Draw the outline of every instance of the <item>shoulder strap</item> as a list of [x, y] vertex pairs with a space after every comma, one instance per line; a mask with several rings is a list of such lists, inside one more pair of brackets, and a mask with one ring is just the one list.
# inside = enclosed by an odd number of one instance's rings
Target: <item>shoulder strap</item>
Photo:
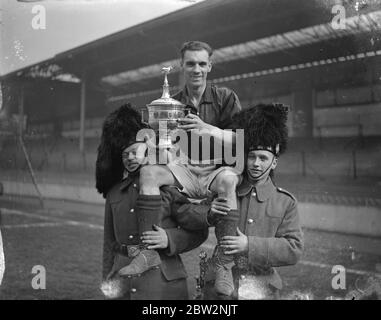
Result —
[[289, 196], [290, 197], [295, 201], [296, 201], [296, 199], [294, 195], [288, 191], [282, 188], [278, 187], [276, 187], [277, 191], [278, 191]]

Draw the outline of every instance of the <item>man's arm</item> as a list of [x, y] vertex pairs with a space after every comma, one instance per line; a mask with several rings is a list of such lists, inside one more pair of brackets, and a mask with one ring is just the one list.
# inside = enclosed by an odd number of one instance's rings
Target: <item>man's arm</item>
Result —
[[225, 92], [221, 96], [221, 100], [219, 102], [222, 106], [218, 127], [206, 123], [202, 120], [196, 115], [190, 114], [185, 118], [180, 120], [185, 124], [177, 126], [179, 129], [190, 130], [198, 130], [198, 134], [208, 136], [213, 136], [216, 142], [222, 144], [223, 141], [225, 146], [231, 146], [235, 144], [235, 133], [230, 130], [224, 130], [227, 129], [232, 128], [233, 122], [233, 116], [239, 112], [242, 108], [239, 100], [237, 95], [232, 91], [224, 88]]
[[164, 187], [161, 189], [161, 193], [163, 201], [163, 205], [169, 209], [166, 210], [170, 210], [171, 217], [174, 219], [181, 228], [192, 231], [197, 230], [202, 230], [210, 226], [208, 222], [208, 213], [210, 208], [210, 204], [195, 204], [190, 202], [187, 197], [179, 192], [177, 188], [173, 187]]
[[209, 232], [208, 227], [201, 230], [195, 231], [191, 231], [185, 230], [181, 228], [171, 228], [165, 229], [168, 239], [168, 246], [164, 252], [169, 256], [180, 254], [194, 249], [198, 247], [207, 240]]
[[104, 231], [103, 254], [102, 278], [104, 281], [110, 272], [112, 268], [114, 260], [114, 255], [113, 246], [115, 242], [115, 237], [114, 232], [112, 212], [111, 206], [108, 200], [106, 200], [105, 210], [104, 223]]
[[161, 188], [162, 204], [164, 210], [168, 210], [172, 219], [177, 222], [177, 227], [165, 229], [168, 240], [168, 245], [164, 252], [170, 256], [189, 251], [199, 246], [207, 239], [209, 232], [208, 227], [207, 214], [210, 206], [201, 204], [194, 204], [189, 201], [187, 197], [180, 193], [177, 188], [168, 186]]
[[299, 218], [296, 201], [292, 201], [287, 209], [286, 213], [274, 237], [265, 238], [261, 237], [251, 236], [248, 237], [248, 254], [249, 264], [261, 266], [270, 266], [275, 267], [296, 264], [300, 258], [303, 250], [303, 235], [300, 226]]

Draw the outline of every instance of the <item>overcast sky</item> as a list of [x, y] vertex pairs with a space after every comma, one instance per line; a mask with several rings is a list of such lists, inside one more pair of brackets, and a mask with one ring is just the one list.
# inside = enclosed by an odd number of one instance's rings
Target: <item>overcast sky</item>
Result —
[[[19, 2], [15, 0], [0, 0], [0, 76], [52, 57], [56, 54], [118, 31], [182, 8], [204, 0], [52, 0], [29, 2]], [[46, 29], [34, 29], [32, 23], [36, 26], [36, 21], [41, 26], [42, 20], [37, 18], [41, 16], [41, 8], [37, 7], [42, 5], [46, 13]], [[33, 6], [37, 11], [33, 13]]]

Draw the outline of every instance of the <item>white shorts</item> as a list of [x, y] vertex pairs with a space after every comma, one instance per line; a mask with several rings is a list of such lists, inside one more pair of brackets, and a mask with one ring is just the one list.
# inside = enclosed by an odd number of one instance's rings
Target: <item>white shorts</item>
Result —
[[212, 193], [210, 189], [210, 186], [215, 178], [220, 172], [225, 171], [231, 172], [234, 176], [240, 176], [241, 172], [240, 172], [233, 167], [225, 166], [216, 169], [216, 165], [201, 166], [197, 166], [175, 162], [173, 162], [166, 165], [180, 184], [182, 188], [180, 191], [186, 194], [191, 198], [199, 199], [209, 197]]

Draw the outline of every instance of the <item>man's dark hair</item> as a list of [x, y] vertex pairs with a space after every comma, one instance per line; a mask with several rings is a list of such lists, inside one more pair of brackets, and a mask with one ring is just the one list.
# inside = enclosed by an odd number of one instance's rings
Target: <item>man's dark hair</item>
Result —
[[181, 49], [180, 52], [181, 56], [181, 60], [183, 60], [184, 59], [185, 51], [195, 51], [204, 50], [208, 52], [209, 57], [211, 57], [213, 53], [213, 50], [210, 45], [204, 42], [198, 41], [188, 41], [183, 44]]

